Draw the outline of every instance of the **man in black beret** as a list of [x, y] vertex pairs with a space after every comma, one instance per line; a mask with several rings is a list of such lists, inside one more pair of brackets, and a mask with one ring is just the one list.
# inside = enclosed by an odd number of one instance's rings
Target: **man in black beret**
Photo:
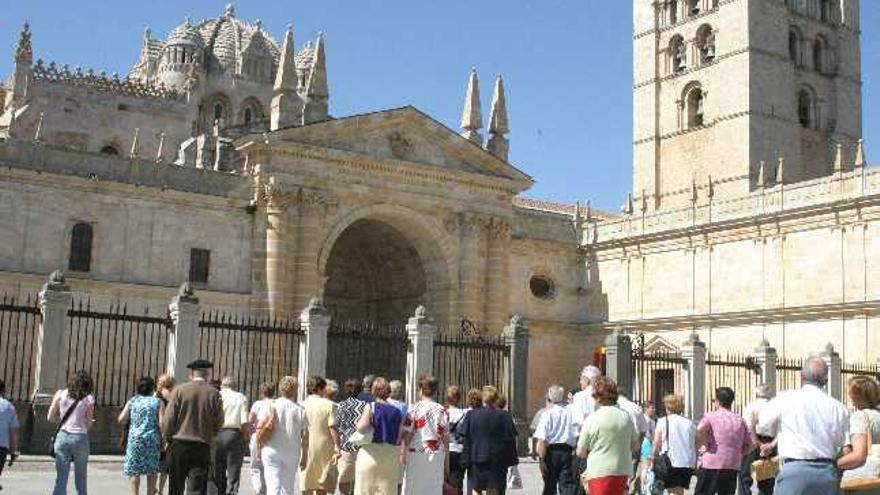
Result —
[[214, 365], [210, 362], [200, 358], [188, 364], [190, 381], [174, 389], [168, 403], [163, 420], [163, 429], [165, 440], [169, 445], [169, 495], [207, 495], [209, 469], [211, 457], [210, 445], [223, 424], [224, 418], [221, 396], [219, 392], [208, 384], [209, 371]]

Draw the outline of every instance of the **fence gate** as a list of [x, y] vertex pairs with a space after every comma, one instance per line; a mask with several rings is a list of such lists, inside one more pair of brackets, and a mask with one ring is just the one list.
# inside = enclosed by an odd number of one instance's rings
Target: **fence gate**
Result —
[[665, 414], [662, 400], [664, 396], [671, 394], [682, 395], [684, 390], [683, 378], [686, 361], [680, 354], [669, 352], [647, 352], [644, 347], [644, 336], [640, 335], [636, 340], [636, 345], [633, 350], [632, 359], [633, 394], [632, 400], [638, 403], [653, 402], [659, 415]]
[[452, 385], [458, 386], [463, 396], [471, 388], [479, 389], [486, 385], [494, 385], [502, 396], [509, 396], [512, 376], [510, 347], [501, 336], [469, 335], [461, 333], [440, 333], [434, 340], [434, 374], [439, 383], [439, 401], [446, 387]]
[[348, 378], [362, 379], [367, 373], [385, 377], [389, 380], [399, 380], [405, 383], [409, 339], [404, 325], [381, 325], [369, 322], [339, 322], [334, 319], [331, 323], [327, 338], [327, 360], [326, 373], [328, 378], [335, 380], [341, 384]]

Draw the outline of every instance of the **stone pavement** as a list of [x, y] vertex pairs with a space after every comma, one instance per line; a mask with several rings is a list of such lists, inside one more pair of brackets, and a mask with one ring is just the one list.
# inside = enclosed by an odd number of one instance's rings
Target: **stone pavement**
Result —
[[[26, 495], [45, 495], [51, 493], [54, 482], [54, 466], [51, 460], [44, 456], [28, 456], [17, 461], [11, 468], [7, 467], [0, 478], [3, 494]], [[121, 475], [121, 458], [112, 456], [92, 456], [89, 467], [89, 492], [104, 495], [119, 495], [130, 493], [128, 481]], [[524, 483], [524, 489], [509, 492], [510, 494], [537, 495], [541, 493], [542, 485], [536, 462], [524, 458], [520, 467]], [[244, 476], [241, 495], [254, 495]], [[70, 494], [75, 493], [73, 487], [73, 478], [72, 473], [68, 488]], [[145, 485], [142, 484], [141, 492], [145, 492]], [[250, 467], [247, 463], [244, 468], [245, 472]]]

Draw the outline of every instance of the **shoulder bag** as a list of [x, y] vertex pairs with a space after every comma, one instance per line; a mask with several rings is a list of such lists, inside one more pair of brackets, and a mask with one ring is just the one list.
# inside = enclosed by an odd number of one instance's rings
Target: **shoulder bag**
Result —
[[664, 442], [665, 451], [658, 454], [653, 460], [653, 466], [652, 470], [658, 480], [665, 482], [668, 477], [671, 473], [673, 468], [672, 462], [669, 453], [671, 446], [669, 442], [671, 425], [669, 418], [669, 414], [665, 417], [666, 421], [665, 444]]
[[272, 437], [277, 423], [277, 410], [276, 412], [274, 401], [269, 402], [269, 410], [266, 418], [260, 421], [256, 429], [256, 441], [258, 446], [261, 447], [267, 444]]
[[70, 418], [83, 398], [79, 398], [75, 399], [74, 403], [65, 411], [54, 433], [48, 437], [47, 444], [50, 457], [54, 458], [56, 457], [54, 448], [57, 436], [60, 432], [64, 425]]
[[864, 464], [856, 468], [844, 471], [842, 478], [841, 485], [841, 490], [851, 491], [872, 490], [880, 488], [880, 444], [874, 443], [873, 434], [873, 427], [871, 418], [867, 411], [865, 411], [869, 444], [868, 449], [868, 454]]

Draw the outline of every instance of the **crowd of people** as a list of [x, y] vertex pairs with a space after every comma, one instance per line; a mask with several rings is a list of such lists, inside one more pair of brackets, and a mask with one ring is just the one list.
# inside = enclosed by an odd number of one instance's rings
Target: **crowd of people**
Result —
[[775, 397], [766, 383], [757, 388], [755, 399], [738, 414], [732, 411], [736, 392], [725, 386], [714, 390], [713, 409], [697, 420], [686, 417], [683, 397], [675, 395], [664, 396], [661, 404], [646, 402], [639, 407], [622, 394], [614, 381], [592, 365], [582, 369], [579, 389], [567, 394], [561, 385], [548, 388], [546, 405], [532, 421], [532, 455], [538, 459], [544, 483], [543, 495], [568, 495], [683, 494], [692, 487], [696, 495], [752, 495], [754, 487], [760, 495], [821, 495], [858, 493], [880, 495], [880, 386], [873, 377], [857, 376], [849, 380], [847, 392], [853, 406], [852, 412], [823, 390], [828, 386], [828, 366], [822, 358], [807, 358], [801, 372], [802, 388], [782, 392]]
[[[168, 494], [238, 494], [245, 457], [250, 454], [249, 480], [257, 494], [350, 495], [446, 495], [452, 493], [504, 494], [518, 461], [513, 417], [505, 409], [505, 400], [492, 385], [466, 391], [467, 405], [463, 405], [460, 388], [449, 386], [438, 403], [438, 380], [429, 374], [418, 378], [418, 401], [408, 404], [402, 399], [403, 385], [400, 381], [369, 375], [361, 379], [347, 379], [343, 386], [319, 376], [310, 376], [305, 384], [306, 398], [297, 402], [298, 380], [290, 375], [259, 387], [260, 399], [249, 405], [233, 377], [209, 380], [212, 364], [202, 359], [189, 363], [189, 381], [178, 385], [171, 376], [139, 378], [134, 393], [117, 418], [122, 427], [121, 447], [125, 450], [121, 471], [130, 481], [131, 493], [154, 495]], [[92, 379], [86, 371], [79, 371], [54, 395], [47, 418], [58, 426], [50, 445], [57, 472], [53, 495], [66, 495], [72, 465], [76, 494], [87, 495], [87, 470], [89, 455], [89, 431], [96, 422]], [[15, 461], [18, 424], [13, 406], [0, 399], [0, 453], [4, 463], [9, 452]]]

